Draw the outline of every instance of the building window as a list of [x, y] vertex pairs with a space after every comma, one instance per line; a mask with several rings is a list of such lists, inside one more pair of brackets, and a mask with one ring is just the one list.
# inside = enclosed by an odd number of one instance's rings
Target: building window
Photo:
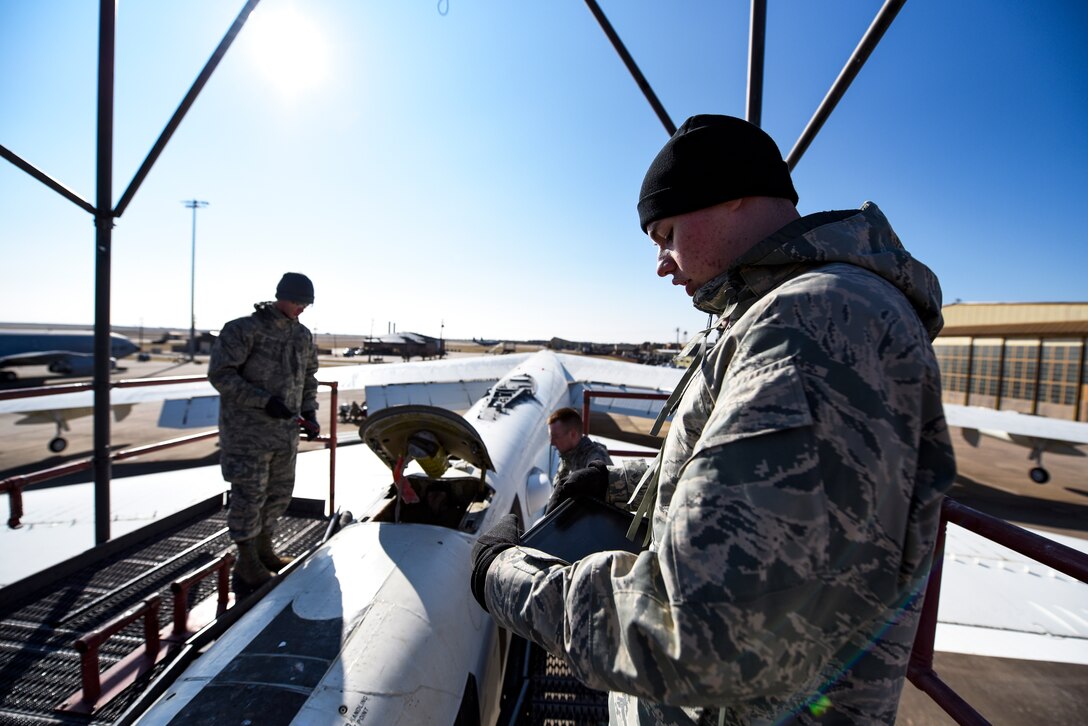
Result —
[[1006, 342], [1001, 394], [1002, 408], [1031, 412], [1031, 407], [1035, 397], [1036, 375], [1040, 341], [1011, 340]]
[[988, 396], [996, 396], [998, 392], [999, 369], [1001, 358], [1002, 345], [990, 343], [981, 344], [976, 343], [974, 347], [974, 362], [970, 385], [972, 394]]
[[967, 379], [970, 351], [970, 347], [966, 345], [940, 345], [934, 347], [935, 352], [941, 373], [942, 387], [945, 392], [963, 393], [967, 391]]
[[1073, 406], [1076, 400], [1077, 369], [1080, 357], [1080, 341], [1058, 340], [1048, 340], [1043, 343], [1040, 372], [1040, 403], [1046, 403]]

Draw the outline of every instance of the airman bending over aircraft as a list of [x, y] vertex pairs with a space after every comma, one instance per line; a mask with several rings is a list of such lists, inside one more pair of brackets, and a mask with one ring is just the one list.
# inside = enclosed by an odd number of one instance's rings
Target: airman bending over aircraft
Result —
[[264, 583], [291, 561], [276, 554], [272, 541], [277, 521], [286, 510], [292, 497], [300, 425], [311, 440], [319, 434], [316, 372], [319, 366], [312, 334], [297, 318], [314, 300], [314, 287], [308, 276], [288, 271], [278, 283], [275, 302], [256, 303], [252, 315], [227, 322], [214, 344], [209, 365], [208, 379], [220, 394], [220, 441], [222, 474], [232, 487], [227, 527], [239, 553], [234, 572], [235, 591], [244, 596]]
[[[657, 248], [657, 274], [684, 288], [698, 309], [717, 315], [670, 407], [674, 416], [660, 456], [653, 464], [626, 462], [598, 474], [612, 485], [601, 489], [613, 504], [643, 505], [652, 516], [652, 541], [642, 553], [598, 552], [572, 564], [519, 545], [517, 516], [508, 515], [480, 537], [474, 550], [472, 592], [500, 624], [563, 658], [586, 685], [610, 691], [611, 724], [893, 722], [910, 654], [944, 492], [951, 484], [956, 469], [941, 403], [940, 374], [930, 342], [942, 327], [940, 286], [932, 271], [909, 255], [876, 205], [800, 216], [788, 168], [773, 140], [756, 126], [730, 116], [699, 115], [688, 119], [657, 154], [644, 178], [638, 208], [641, 226]], [[642, 484], [629, 501], [615, 494]]]
[[603, 492], [591, 491], [584, 491], [583, 480], [594, 483], [597, 478], [592, 476], [587, 479], [582, 473], [572, 478], [572, 474], [589, 467], [606, 467], [612, 464], [606, 447], [585, 435], [581, 416], [575, 408], [565, 407], [553, 412], [548, 419], [550, 441], [560, 455], [560, 459], [555, 478], [553, 492], [546, 510], [549, 511], [566, 499], [581, 495], [595, 495], [599, 498], [603, 498]]

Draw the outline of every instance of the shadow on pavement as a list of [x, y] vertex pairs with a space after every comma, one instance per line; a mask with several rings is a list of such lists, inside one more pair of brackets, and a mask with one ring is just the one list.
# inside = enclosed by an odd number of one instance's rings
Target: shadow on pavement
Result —
[[[1088, 532], [1088, 505], [1083, 505], [1006, 492], [986, 485], [961, 474], [947, 494], [964, 505], [998, 518], [1020, 525], [1065, 531], [1072, 534]], [[1068, 488], [1066, 490], [1079, 494], [1086, 493]]]

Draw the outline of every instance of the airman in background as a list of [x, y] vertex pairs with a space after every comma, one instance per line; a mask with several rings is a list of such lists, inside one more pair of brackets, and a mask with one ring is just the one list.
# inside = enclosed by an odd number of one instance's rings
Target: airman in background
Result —
[[316, 371], [318, 367], [316, 347], [311, 332], [299, 322], [299, 315], [314, 302], [314, 287], [308, 276], [290, 271], [282, 276], [276, 290], [276, 301], [256, 303], [252, 314], [226, 323], [215, 343], [209, 363], [209, 380], [220, 393], [220, 438], [222, 474], [231, 485], [227, 527], [239, 553], [234, 573], [235, 590], [244, 595], [263, 584], [290, 561], [277, 554], [272, 542], [278, 518], [286, 511], [292, 496], [300, 427], [311, 440], [319, 435]]

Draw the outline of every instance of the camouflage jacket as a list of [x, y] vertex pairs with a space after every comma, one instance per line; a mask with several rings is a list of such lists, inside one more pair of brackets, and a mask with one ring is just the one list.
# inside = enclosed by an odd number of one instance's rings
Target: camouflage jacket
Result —
[[594, 441], [584, 434], [576, 446], [564, 454], [560, 454], [560, 459], [555, 478], [555, 485], [558, 486], [572, 471], [586, 467], [593, 462], [601, 462], [607, 465], [612, 465], [607, 449], [603, 444]]
[[272, 396], [279, 396], [291, 411], [317, 410], [316, 391], [317, 354], [311, 333], [305, 326], [277, 310], [272, 303], [257, 303], [251, 315], [228, 322], [221, 331], [212, 350], [208, 375], [210, 381], [220, 394], [220, 446], [225, 451], [275, 450], [285, 446], [298, 444], [298, 425], [296, 421], [272, 418], [263, 408]]
[[[878, 208], [868, 202], [859, 210], [808, 215], [760, 242], [731, 268], [695, 293], [696, 307], [717, 313], [719, 337], [709, 348], [679, 402], [663, 447], [651, 547], [639, 555], [602, 551], [570, 565], [529, 548], [514, 547], [500, 554], [488, 572], [485, 597], [498, 623], [564, 657], [578, 677], [592, 687], [611, 690], [612, 724], [771, 723], [888, 723], [894, 720], [930, 561], [941, 498], [954, 478], [954, 459], [942, 409], [939, 370], [930, 344], [942, 325], [939, 284], [932, 272], [906, 252]], [[629, 481], [642, 473], [634, 467], [609, 469], [613, 479]]]

